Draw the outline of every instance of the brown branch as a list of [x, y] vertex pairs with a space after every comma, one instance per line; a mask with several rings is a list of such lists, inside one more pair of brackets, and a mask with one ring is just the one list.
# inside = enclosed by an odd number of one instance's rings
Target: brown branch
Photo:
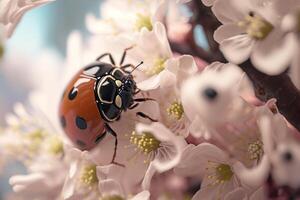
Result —
[[300, 130], [300, 93], [294, 85], [291, 80], [289, 76], [285, 73], [275, 76], [269, 76], [260, 72], [253, 66], [249, 60], [244, 63], [240, 65], [241, 69], [246, 73], [254, 85], [255, 91], [256, 96], [261, 100], [266, 102], [268, 100], [272, 98], [277, 99], [277, 105], [279, 110], [294, 127]]

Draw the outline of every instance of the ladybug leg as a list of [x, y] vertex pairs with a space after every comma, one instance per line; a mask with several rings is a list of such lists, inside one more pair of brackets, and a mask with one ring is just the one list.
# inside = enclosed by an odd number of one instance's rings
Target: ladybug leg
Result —
[[105, 53], [103, 54], [96, 59], [96, 61], [99, 61], [103, 58], [107, 56], [109, 56], [110, 61], [114, 66], [115, 64], [115, 62], [113, 56], [112, 57], [111, 53]]
[[118, 165], [122, 167], [126, 167], [124, 165], [116, 162], [115, 161], [116, 156], [117, 152], [118, 142], [117, 133], [106, 123], [105, 122], [105, 127], [107, 131], [108, 132], [113, 136], [115, 137], [115, 142], [114, 151], [111, 163], [114, 164]]
[[133, 105], [129, 107], [129, 109], [133, 109], [137, 107], [139, 104], [140, 103], [137, 103], [133, 104]]
[[142, 112], [137, 112], [136, 115], [146, 119], [148, 119], [152, 122], [157, 122], [159, 121], [154, 119]]
[[137, 89], [134, 93], [135, 96], [137, 94], [142, 91], [139, 89]]
[[[121, 69], [125, 72], [129, 74], [134, 68], [135, 66], [131, 64], [128, 64], [121, 66]], [[129, 71], [126, 69], [130, 68], [130, 70]]]
[[133, 100], [136, 102], [140, 102], [151, 101], [157, 101], [155, 99], [149, 98], [138, 98]]
[[133, 48], [135, 46], [130, 46], [132, 47], [129, 47], [125, 49], [124, 50], [124, 51], [119, 64], [120, 64], [121, 67], [124, 62], [126, 57], [127, 51]]

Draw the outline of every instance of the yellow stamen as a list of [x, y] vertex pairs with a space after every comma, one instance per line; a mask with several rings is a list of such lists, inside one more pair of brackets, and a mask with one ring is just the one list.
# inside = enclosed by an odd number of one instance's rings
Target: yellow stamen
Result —
[[239, 22], [238, 25], [245, 30], [247, 34], [257, 40], [262, 40], [266, 38], [273, 29], [273, 25], [261, 17], [257, 15], [253, 14], [246, 16], [244, 21]]
[[169, 116], [177, 120], [180, 120], [182, 117], [184, 113], [184, 111], [183, 107], [181, 103], [177, 101], [175, 101], [167, 108], [167, 112]]
[[143, 132], [142, 134], [138, 134], [134, 131], [133, 131], [130, 138], [130, 142], [136, 146], [138, 150], [139, 150], [145, 154], [148, 154], [156, 150], [160, 147], [160, 143], [162, 143], [154, 137], [152, 133], [148, 132]]
[[144, 15], [140, 13], [138, 13], [137, 16], [137, 18], [135, 26], [138, 31], [142, 31], [140, 30], [145, 27], [146, 28], [150, 31], [152, 31], [153, 28], [151, 20], [149, 16], [148, 15]]
[[251, 160], [259, 160], [262, 156], [264, 152], [263, 149], [263, 143], [259, 140], [258, 140], [254, 142], [249, 144], [248, 149], [248, 153]]
[[83, 167], [83, 168], [81, 172], [81, 177], [80, 175], [81, 182], [88, 186], [91, 186], [99, 182], [98, 181], [96, 170], [96, 165], [90, 165]]
[[208, 176], [207, 176], [211, 181], [210, 186], [214, 186], [216, 185], [223, 184], [231, 180], [231, 179], [234, 174], [231, 168], [228, 164], [211, 162], [212, 161], [208, 161], [208, 164], [206, 169], [207, 171]]
[[165, 63], [166, 59], [162, 58], [159, 58], [154, 61], [154, 65], [146, 72], [148, 75], [153, 75], [158, 74], [165, 69]]
[[51, 154], [55, 155], [62, 154], [64, 150], [63, 149], [63, 144], [60, 138], [55, 136], [56, 137], [51, 137], [48, 142], [49, 148], [48, 146], [48, 150]]

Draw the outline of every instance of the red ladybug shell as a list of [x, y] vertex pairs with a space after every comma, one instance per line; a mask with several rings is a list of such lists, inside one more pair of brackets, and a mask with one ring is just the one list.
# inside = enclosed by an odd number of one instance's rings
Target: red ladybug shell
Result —
[[94, 89], [97, 80], [92, 77], [84, 75], [83, 70], [81, 70], [71, 81], [68, 85], [62, 98], [59, 110], [59, 114], [62, 126], [65, 132], [75, 145], [76, 144], [81, 150], [89, 150], [96, 146], [96, 145], [105, 135], [105, 121], [101, 117], [95, 100]]

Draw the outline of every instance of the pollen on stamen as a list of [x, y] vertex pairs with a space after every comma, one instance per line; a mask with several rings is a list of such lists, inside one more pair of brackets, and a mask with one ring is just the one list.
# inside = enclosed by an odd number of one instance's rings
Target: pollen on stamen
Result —
[[260, 40], [262, 40], [266, 38], [273, 29], [273, 25], [258, 15], [254, 15], [247, 15], [244, 20], [239, 22], [238, 25], [239, 26], [245, 30], [247, 34], [255, 39]]
[[130, 138], [130, 143], [134, 145], [135, 145], [136, 151], [139, 151], [147, 155], [156, 150], [160, 147], [160, 143], [162, 143], [154, 137], [152, 133], [148, 132], [144, 132], [140, 134], [138, 134], [134, 131], [133, 131]]
[[86, 165], [88, 166], [84, 166], [82, 169], [80, 178], [81, 182], [87, 186], [92, 186], [97, 183], [98, 183], [98, 180], [96, 170], [96, 165]]
[[153, 27], [150, 16], [141, 14], [142, 13], [139, 13], [136, 15], [137, 19], [135, 25], [136, 29], [139, 31], [141, 31], [142, 28], [145, 28], [149, 30], [147, 31], [152, 31]]
[[158, 74], [164, 70], [165, 68], [165, 63], [166, 59], [162, 58], [158, 58], [154, 61], [154, 65], [147, 70], [146, 73], [149, 75], [153, 75]]
[[252, 160], [259, 160], [262, 156], [264, 152], [263, 149], [263, 143], [259, 140], [258, 140], [254, 142], [249, 144], [248, 149], [248, 153], [251, 161]]
[[184, 111], [183, 107], [181, 103], [177, 101], [175, 101], [167, 108], [167, 112], [169, 116], [177, 120], [180, 120], [182, 117], [184, 113]]
[[59, 137], [55, 137], [57, 136], [51, 138], [47, 141], [49, 146], [48, 145], [48, 150], [51, 154], [55, 155], [62, 154], [64, 150], [63, 147], [63, 143]]
[[210, 161], [209, 160], [207, 166], [206, 170], [208, 175], [207, 176], [207, 177], [210, 181], [210, 186], [214, 186], [216, 185], [223, 184], [231, 180], [231, 179], [234, 174], [231, 168], [228, 164], [221, 163], [217, 163]]

